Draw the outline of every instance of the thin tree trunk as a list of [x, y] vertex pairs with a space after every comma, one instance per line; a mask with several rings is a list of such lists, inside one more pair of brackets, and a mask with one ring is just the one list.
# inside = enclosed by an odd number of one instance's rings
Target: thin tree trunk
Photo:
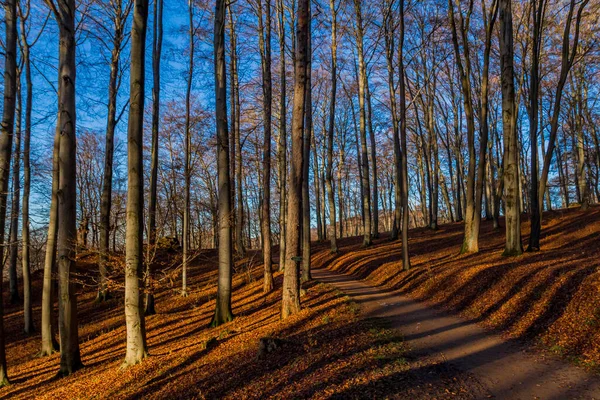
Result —
[[362, 175], [361, 179], [363, 202], [363, 227], [364, 231], [363, 246], [370, 246], [372, 242], [371, 211], [371, 194], [369, 170], [366, 124], [366, 112], [365, 101], [367, 80], [366, 67], [364, 57], [364, 30], [362, 12], [362, 3], [358, 0], [354, 0], [354, 5], [356, 17], [356, 40], [358, 56], [358, 86], [359, 92], [358, 96], [359, 104], [359, 112], [361, 156], [361, 167]]
[[21, 142], [22, 99], [21, 81], [20, 83], [21, 72], [19, 68], [16, 77], [17, 86], [16, 95], [16, 128], [14, 134], [14, 145], [12, 175], [11, 206], [8, 251], [9, 249], [9, 278], [10, 300], [11, 304], [19, 304], [20, 298], [18, 288], [18, 280], [17, 269], [18, 253], [20, 201], [20, 164]]
[[280, 94], [279, 125], [278, 160], [279, 176], [280, 176], [279, 199], [280, 206], [279, 211], [279, 226], [280, 230], [279, 247], [279, 270], [284, 271], [286, 262], [286, 237], [287, 233], [286, 222], [286, 192], [287, 170], [287, 136], [286, 85], [286, 68], [285, 45], [285, 26], [283, 0], [278, 0], [278, 28], [280, 61]]
[[190, 223], [191, 201], [190, 195], [191, 177], [191, 100], [192, 81], [194, 72], [194, 61], [195, 39], [193, 15], [194, 16], [193, 1], [189, 0], [188, 4], [189, 30], [189, 50], [188, 73], [186, 85], [185, 110], [185, 132], [184, 155], [185, 159], [184, 166], [184, 204], [182, 245], [183, 243], [182, 278], [182, 284], [181, 295], [187, 298], [187, 272], [190, 254]]
[[263, 292], [268, 294], [273, 288], [272, 258], [271, 215], [271, 147], [272, 125], [272, 84], [271, 61], [271, 0], [265, 0], [264, 9], [264, 23], [263, 20], [263, 0], [258, 0], [257, 4], [259, 24], [259, 43], [261, 56], [262, 78], [263, 106], [263, 130], [264, 134], [262, 166], [263, 180], [262, 197], [261, 201], [262, 209], [261, 229], [262, 235], [264, 275]]
[[237, 46], [237, 34], [233, 16], [233, 10], [230, 3], [228, 6], [229, 12], [230, 42], [230, 63], [231, 67], [230, 76], [231, 85], [230, 89], [231, 95], [231, 121], [232, 131], [230, 134], [232, 138], [231, 152], [232, 156], [231, 162], [234, 175], [232, 186], [232, 200], [236, 199], [234, 208], [235, 218], [234, 234], [235, 242], [235, 250], [239, 256], [244, 256], [245, 252], [244, 246], [243, 235], [244, 220], [242, 190], [243, 183], [242, 176], [242, 153], [240, 133], [240, 115], [239, 78], [237, 68], [238, 59]]
[[[303, 132], [302, 193], [302, 254], [301, 277], [301, 282], [307, 282], [311, 280], [311, 239], [309, 177], [310, 161], [311, 138], [313, 134], [312, 97], [311, 77], [312, 67], [311, 18], [310, 1], [308, 4], [308, 29], [307, 50], [305, 96], [306, 103], [304, 113], [305, 120]], [[318, 206], [315, 212], [320, 213]], [[315, 180], [319, 176], [315, 173]]]
[[402, 176], [401, 178], [402, 167], [400, 137], [400, 130], [398, 116], [396, 96], [396, 87], [394, 81], [395, 72], [393, 63], [395, 52], [395, 21], [392, 9], [393, 1], [387, 0], [385, 4], [384, 19], [386, 62], [388, 77], [388, 88], [390, 100], [390, 107], [392, 123], [394, 162], [394, 215], [391, 236], [392, 241], [398, 239], [402, 220]]
[[403, 49], [405, 33], [404, 8], [404, 0], [400, 0], [400, 4], [399, 8], [400, 12], [400, 24], [399, 28], [400, 32], [399, 43], [399, 74], [400, 118], [401, 153], [402, 167], [401, 173], [402, 183], [402, 249], [403, 269], [406, 271], [410, 269], [410, 263], [408, 241], [409, 217], [409, 210], [408, 199], [409, 195], [408, 184], [407, 142], [406, 121], [406, 92], [405, 83], [404, 60], [404, 53]]
[[[5, 40], [4, 45], [5, 57], [4, 80], [4, 96], [2, 122], [0, 130], [0, 227], [0, 260], [4, 260], [5, 218], [6, 220], [7, 196], [13, 135], [14, 127], [16, 92], [16, 78], [17, 68], [16, 64], [17, 50], [17, 27], [16, 0], [8, 0], [4, 3], [5, 13]], [[3, 314], [3, 301], [0, 297], [0, 387], [4, 386], [9, 384], [5, 351], [5, 344]], [[0, 274], [0, 290], [2, 287], [3, 274]]]
[[112, 184], [113, 168], [114, 146], [114, 135], [117, 122], [116, 119], [116, 112], [120, 59], [121, 49], [124, 36], [124, 25], [128, 12], [123, 15], [122, 5], [122, 1], [115, 2], [114, 17], [113, 21], [114, 25], [113, 47], [111, 56], [109, 88], [108, 89], [108, 113], [106, 135], [104, 169], [100, 209], [100, 238], [99, 261], [99, 284], [98, 288], [97, 301], [105, 301], [110, 297], [107, 285], [107, 270], [109, 247], [110, 225], [110, 218], [112, 202]]
[[163, 12], [164, 0], [155, 0], [153, 10], [154, 15], [153, 20], [152, 65], [153, 78], [152, 99], [152, 125], [151, 164], [149, 194], [148, 219], [148, 251], [146, 259], [145, 284], [147, 290], [145, 302], [145, 315], [152, 315], [156, 313], [155, 306], [155, 301], [151, 286], [152, 272], [152, 260], [155, 249], [156, 237], [156, 216], [158, 177], [159, 147], [160, 107], [160, 70], [162, 49], [163, 31]]
[[[545, 193], [546, 189], [550, 166], [556, 144], [556, 138], [558, 130], [558, 125], [561, 108], [560, 107], [564, 87], [570, 70], [574, 63], [575, 57], [577, 53], [581, 20], [583, 12], [589, 1], [590, 0], [582, 0], [579, 4], [574, 24], [575, 30], [572, 42], [570, 32], [576, 1], [571, 0], [569, 8], [568, 15], [564, 24], [564, 30], [561, 57], [561, 66], [559, 79], [554, 98], [552, 117], [550, 123], [550, 133], [548, 145], [544, 159], [537, 195], [541, 200], [537, 199], [539, 205], [543, 203], [543, 197]], [[539, 231], [536, 226], [535, 232]], [[568, 199], [568, 193], [565, 194]]]
[[[333, 174], [332, 170], [333, 164], [333, 150], [334, 134], [337, 90], [337, 12], [335, 0], [330, 0], [331, 20], [331, 94], [329, 112], [329, 122], [327, 136], [327, 160], [325, 168], [326, 170], [326, 185], [329, 208], [329, 213], [330, 231], [329, 235], [330, 241], [330, 250], [333, 255], [338, 251], [336, 238], [337, 234], [336, 229], [336, 217], [335, 196], [333, 186]], [[342, 165], [338, 166], [341, 170]], [[341, 180], [339, 185], [341, 188]]]
[[368, 126], [370, 143], [370, 151], [372, 167], [372, 175], [373, 179], [372, 184], [372, 238], [379, 238], [379, 217], [378, 184], [377, 154], [376, 149], [375, 131], [373, 125], [373, 117], [371, 95], [368, 76], [365, 81], [365, 93], [367, 109]]
[[23, 283], [24, 315], [24, 330], [26, 334], [31, 334], [34, 330], [32, 303], [31, 278], [30, 269], [30, 229], [29, 206], [31, 182], [30, 152], [31, 134], [32, 98], [33, 90], [31, 72], [30, 49], [30, 45], [27, 40], [27, 36], [25, 26], [25, 22], [29, 15], [30, 11], [30, 1], [20, 2], [20, 10], [21, 44], [26, 86], [25, 119], [25, 127], [23, 139], [23, 170], [24, 174], [23, 183], [22, 224], [22, 261]]

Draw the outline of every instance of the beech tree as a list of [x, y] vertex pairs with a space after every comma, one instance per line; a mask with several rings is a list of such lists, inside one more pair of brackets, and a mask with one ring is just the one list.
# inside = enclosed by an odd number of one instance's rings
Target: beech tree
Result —
[[261, 205], [261, 227], [264, 273], [264, 281], [263, 290], [265, 293], [270, 292], [273, 288], [272, 264], [271, 247], [272, 249], [271, 226], [271, 142], [272, 118], [272, 84], [271, 61], [271, 0], [266, 0], [263, 7], [263, 0], [258, 0], [256, 8], [258, 18], [259, 42], [261, 58], [262, 78], [263, 108], [263, 125], [264, 135], [262, 163], [263, 183]]
[[337, 85], [337, 16], [338, 10], [334, 0], [330, 0], [331, 22], [331, 94], [329, 112], [329, 121], [327, 135], [327, 159], [325, 168], [326, 170], [326, 184], [329, 209], [330, 230], [329, 237], [330, 239], [331, 253], [337, 253], [338, 249], [336, 239], [337, 235], [336, 226], [336, 216], [335, 195], [333, 187], [333, 151], [336, 107]]
[[79, 347], [77, 309], [77, 302], [72, 274], [75, 266], [75, 245], [77, 236], [76, 219], [76, 111], [75, 84], [76, 80], [75, 17], [76, 8], [74, 0], [46, 0], [48, 7], [52, 10], [59, 28], [59, 91], [58, 95], [59, 113], [57, 124], [58, 148], [58, 176], [57, 199], [58, 205], [57, 236], [59, 300], [60, 366], [59, 375], [68, 376], [83, 366], [81, 359]]
[[304, 155], [303, 144], [304, 125], [305, 121], [304, 117], [306, 102], [307, 69], [308, 59], [308, 28], [310, 24], [309, 17], [309, 0], [298, 0], [296, 32], [297, 42], [294, 60], [294, 89], [292, 119], [291, 161], [289, 175], [289, 184], [287, 194], [287, 224], [289, 228], [286, 234], [286, 267], [284, 274], [281, 317], [284, 319], [300, 311], [300, 292], [299, 271], [302, 260], [301, 243], [300, 236], [302, 224], [302, 195]]
[[23, 144], [23, 174], [22, 223], [22, 262], [24, 317], [24, 333], [31, 334], [34, 330], [32, 296], [31, 273], [31, 264], [30, 249], [31, 245], [30, 232], [30, 216], [29, 218], [31, 183], [31, 164], [30, 160], [31, 148], [31, 134], [33, 99], [33, 86], [31, 70], [31, 49], [41, 36], [44, 30], [45, 23], [39, 30], [36, 36], [30, 41], [30, 31], [27, 25], [31, 11], [31, 5], [29, 0], [19, 2], [18, 7], [20, 29], [19, 36], [22, 53], [22, 58], [25, 81], [25, 102], [24, 119]]
[[[148, 240], [149, 244], [146, 262], [146, 268], [145, 281], [147, 289], [150, 283], [152, 270], [150, 252], [155, 245], [156, 239], [156, 218], [158, 175], [159, 151], [160, 96], [160, 71], [162, 50], [163, 32], [163, 14], [164, 0], [155, 0], [153, 4], [152, 69], [153, 77], [152, 100], [152, 115], [151, 159], [149, 193], [148, 220]], [[147, 290], [145, 306], [145, 314], [150, 315], [155, 314], [155, 304], [154, 295], [151, 290]]]
[[190, 255], [190, 214], [191, 200], [190, 196], [191, 176], [191, 114], [191, 97], [192, 83], [194, 71], [195, 30], [194, 21], [194, 8], [193, 1], [189, 0], [188, 5], [189, 31], [189, 50], [188, 73], [186, 85], [185, 106], [185, 128], [184, 151], [184, 189], [185, 193], [184, 197], [183, 226], [183, 235], [182, 240], [183, 244], [182, 287], [181, 293], [185, 298], [188, 294], [187, 289], [187, 273]]
[[521, 229], [520, 216], [521, 212], [520, 205], [520, 196], [518, 184], [519, 177], [518, 154], [518, 136], [516, 128], [515, 107], [514, 58], [512, 14], [512, 0], [499, 0], [500, 26], [500, 51], [502, 98], [502, 119], [504, 146], [504, 169], [503, 173], [504, 179], [506, 227], [506, 239], [504, 255], [509, 256], [515, 256], [522, 254]]
[[[16, 0], [9, 0], [4, 3], [5, 15], [5, 34], [4, 91], [3, 112], [0, 136], [0, 230], [0, 243], [4, 243], [6, 210], [9, 174], [12, 148], [12, 140], [14, 132], [14, 126], [16, 99], [17, 57], [17, 21]], [[3, 321], [0, 321], [0, 387], [9, 384], [5, 351], [5, 338]], [[0, 298], [0, 320], [3, 320], [3, 300]], [[4, 260], [4, 246], [0, 246], [0, 259]], [[0, 284], [2, 284], [2, 277], [0, 277]]]
[[117, 97], [120, 84], [120, 61], [125, 39], [125, 25], [133, 3], [127, 0], [124, 5], [122, 0], [117, 0], [109, 5], [113, 8], [108, 12], [112, 17], [113, 26], [112, 37], [112, 44], [110, 66], [110, 74], [108, 90], [108, 115], [107, 119], [104, 168], [102, 187], [100, 214], [100, 234], [99, 267], [100, 274], [97, 301], [105, 301], [110, 297], [107, 285], [107, 268], [109, 251], [110, 231], [110, 219], [112, 203], [113, 168], [115, 128], [118, 122], [117, 113]]
[[135, 0], [131, 35], [130, 78], [130, 95], [128, 129], [128, 175], [127, 198], [127, 214], [125, 284], [125, 313], [127, 329], [127, 338], [126, 353], [122, 367], [127, 367], [141, 362], [147, 355], [147, 350], [143, 299], [142, 292], [144, 286], [143, 275], [143, 210], [144, 206], [143, 189], [143, 140], [145, 69], [145, 50], [148, 8], [148, 0]]
[[[473, 75], [469, 34], [470, 24], [474, 4], [473, 0], [468, 2], [467, 17], [464, 17], [460, 2], [458, 2], [459, 8], [455, 11], [458, 15], [458, 23], [456, 20], [453, 0], [448, 0], [449, 18], [452, 30], [452, 38], [456, 61], [460, 79], [467, 129], [469, 159], [467, 181], [467, 191], [465, 217], [465, 233], [461, 253], [479, 252], [478, 239], [480, 226], [485, 175], [487, 146], [489, 134], [488, 98], [489, 90], [489, 72], [490, 56], [492, 45], [492, 36], [498, 8], [496, 0], [492, 0], [489, 10], [485, 0], [481, 1], [482, 14], [485, 36], [483, 54], [483, 68], [480, 79], [481, 79], [479, 100], [475, 103], [472, 82]], [[475, 109], [479, 109], [479, 154], [476, 158], [475, 137]]]
[[217, 326], [232, 320], [233, 316], [231, 308], [231, 290], [233, 259], [232, 254], [233, 249], [232, 244], [230, 179], [229, 140], [227, 121], [227, 105], [225, 45], [225, 22], [226, 6], [224, 0], [216, 0], [214, 27], [214, 70], [215, 82], [217, 153], [218, 185], [218, 229], [219, 233], [218, 254], [219, 266], [217, 295], [215, 312], [211, 322], [211, 326]]

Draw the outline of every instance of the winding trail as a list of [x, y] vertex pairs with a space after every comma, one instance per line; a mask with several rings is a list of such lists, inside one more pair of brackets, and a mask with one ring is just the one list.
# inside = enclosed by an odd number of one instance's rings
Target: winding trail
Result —
[[489, 393], [489, 397], [501, 399], [542, 399], [546, 400], [571, 399], [600, 399], [600, 378], [552, 356], [528, 350], [522, 345], [514, 341], [508, 341], [484, 329], [475, 323], [443, 312], [401, 294], [371, 286], [349, 275], [343, 275], [325, 269], [313, 270], [313, 276], [316, 280], [333, 285], [351, 297], [360, 305], [363, 318], [382, 318], [388, 322], [391, 328], [399, 330], [412, 353], [417, 356], [435, 356], [465, 372], [474, 376]]

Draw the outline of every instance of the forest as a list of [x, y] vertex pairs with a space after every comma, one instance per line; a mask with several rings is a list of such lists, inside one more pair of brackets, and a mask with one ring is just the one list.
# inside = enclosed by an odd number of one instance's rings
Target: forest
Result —
[[0, 33], [3, 96], [0, 141], [0, 398], [23, 398], [600, 398], [600, 67], [600, 0], [75, 0], [5, 0]]

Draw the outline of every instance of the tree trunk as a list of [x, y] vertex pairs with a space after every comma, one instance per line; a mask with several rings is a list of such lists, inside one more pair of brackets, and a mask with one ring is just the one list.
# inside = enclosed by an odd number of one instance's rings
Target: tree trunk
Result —
[[231, 152], [232, 157], [231, 162], [231, 170], [233, 171], [232, 194], [232, 201], [234, 201], [235, 224], [234, 228], [235, 250], [238, 255], [244, 256], [245, 252], [243, 238], [244, 217], [243, 208], [242, 187], [243, 183], [242, 176], [242, 152], [240, 134], [240, 116], [239, 79], [237, 69], [238, 58], [237, 47], [237, 34], [233, 14], [233, 10], [230, 3], [228, 6], [229, 12], [230, 42], [230, 79], [231, 85], [230, 89], [231, 113], [231, 123], [232, 131], [229, 133], [232, 139]]
[[279, 212], [279, 226], [280, 230], [279, 247], [279, 271], [285, 270], [286, 252], [286, 237], [287, 233], [286, 222], [286, 192], [287, 170], [287, 126], [286, 81], [285, 33], [285, 24], [284, 17], [283, 0], [278, 0], [278, 31], [280, 58], [279, 64], [280, 84], [279, 135], [278, 150], [278, 165], [280, 181], [279, 196], [280, 205]]
[[195, 31], [193, 17], [193, 2], [190, 0], [188, 4], [189, 30], [189, 52], [188, 71], [185, 102], [185, 132], [184, 155], [185, 159], [184, 166], [184, 203], [183, 226], [182, 245], [183, 249], [182, 272], [182, 284], [181, 295], [187, 298], [187, 272], [190, 255], [190, 223], [191, 201], [190, 195], [191, 177], [191, 93], [194, 70]]
[[508, 256], [516, 256], [522, 253], [520, 214], [520, 206], [518, 155], [518, 148], [515, 115], [515, 92], [513, 63], [514, 59], [513, 46], [512, 0], [500, 0], [500, 40], [502, 107], [504, 138], [504, 180], [505, 202], [506, 236], [505, 249], [503, 255]]
[[303, 167], [305, 161], [303, 155], [303, 143], [304, 117], [306, 102], [306, 92], [308, 56], [307, 52], [308, 44], [309, 16], [309, 0], [298, 0], [296, 33], [297, 41], [294, 73], [295, 77], [294, 97], [292, 115], [292, 139], [291, 160], [287, 201], [287, 225], [289, 229], [286, 236], [286, 268], [284, 274], [281, 317], [284, 319], [300, 311], [300, 296], [299, 269], [301, 261], [301, 244], [300, 235], [302, 223], [302, 201]]
[[215, 95], [216, 105], [217, 140], [218, 195], [218, 206], [219, 236], [218, 251], [219, 267], [217, 296], [215, 313], [211, 322], [211, 326], [217, 326], [230, 321], [233, 319], [231, 307], [231, 288], [233, 260], [232, 253], [231, 200], [230, 194], [229, 155], [229, 139], [227, 121], [227, 105], [225, 53], [225, 0], [217, 0], [215, 11], [214, 34]]
[[358, 96], [359, 104], [360, 141], [361, 149], [361, 167], [362, 175], [361, 179], [363, 202], [363, 223], [364, 233], [363, 246], [370, 246], [372, 242], [372, 238], [371, 233], [372, 229], [371, 224], [371, 194], [369, 172], [368, 154], [366, 124], [366, 112], [365, 101], [367, 80], [366, 67], [364, 57], [364, 30], [362, 14], [362, 3], [358, 0], [354, 0], [354, 5], [356, 17], [356, 42], [357, 46], [359, 70], [358, 75], [358, 84], [359, 92]]
[[[331, 93], [329, 113], [329, 122], [327, 136], [327, 160], [325, 168], [326, 170], [326, 183], [327, 195], [329, 206], [329, 217], [330, 231], [329, 235], [330, 241], [330, 251], [333, 255], [338, 251], [336, 238], [337, 234], [336, 229], [336, 217], [335, 196], [333, 186], [333, 174], [332, 170], [333, 164], [333, 152], [334, 134], [337, 90], [337, 12], [335, 0], [330, 0], [331, 20]], [[342, 165], [338, 166], [341, 170]]]
[[263, 0], [258, 0], [257, 5], [258, 9], [259, 29], [259, 43], [261, 56], [262, 76], [263, 108], [263, 130], [264, 134], [262, 167], [263, 179], [262, 197], [261, 201], [262, 207], [262, 215], [261, 224], [263, 252], [264, 275], [263, 292], [268, 294], [273, 288], [272, 260], [271, 213], [271, 143], [272, 121], [272, 84], [271, 61], [271, 0], [265, 0], [264, 9], [265, 7], [264, 17], [265, 21], [263, 23]]
[[108, 91], [108, 113], [106, 135], [104, 170], [100, 209], [100, 238], [99, 261], [99, 284], [97, 297], [97, 301], [106, 301], [109, 297], [109, 293], [107, 285], [107, 270], [109, 247], [110, 225], [110, 218], [112, 202], [112, 183], [113, 167], [114, 145], [114, 135], [117, 122], [116, 119], [116, 107], [117, 103], [120, 55], [124, 33], [124, 26], [127, 14], [123, 15], [122, 5], [122, 1], [115, 2], [113, 18], [114, 27], [113, 46], [111, 57], [109, 86]]
[[162, 49], [163, 31], [163, 0], [155, 0], [153, 10], [154, 14], [153, 25], [152, 60], [153, 83], [152, 94], [152, 126], [151, 163], [148, 212], [148, 240], [145, 279], [145, 286], [147, 290], [145, 302], [145, 315], [152, 315], [156, 313], [154, 295], [151, 287], [153, 254], [155, 250], [156, 236], [156, 218], [158, 175], [159, 149], [160, 98], [160, 70]]
[[124, 368], [141, 362], [147, 355], [147, 349], [144, 310], [142, 292], [144, 284], [143, 277], [143, 212], [144, 208], [143, 185], [143, 133], [145, 70], [145, 52], [148, 6], [148, 0], [135, 0], [132, 29], [131, 34], [130, 103], [128, 123], [128, 178], [127, 201], [126, 249], [125, 286], [125, 312], [127, 332], [126, 354], [122, 366]]
[[406, 117], [406, 92], [405, 83], [404, 60], [404, 53], [403, 49], [405, 33], [404, 14], [404, 0], [400, 0], [400, 24], [399, 28], [400, 32], [399, 43], [399, 70], [400, 120], [401, 152], [402, 168], [401, 172], [402, 188], [402, 249], [403, 269], [407, 272], [410, 268], [410, 262], [408, 246], [409, 212], [408, 197], [409, 197], [408, 182], [407, 146]]
[[14, 134], [14, 145], [12, 175], [10, 227], [9, 232], [9, 242], [8, 246], [9, 252], [9, 278], [10, 300], [11, 304], [18, 304], [20, 300], [18, 285], [17, 267], [19, 244], [18, 246], [19, 234], [20, 194], [20, 164], [21, 142], [22, 99], [21, 81], [20, 83], [21, 72], [19, 68], [16, 77], [17, 86], [16, 95], [16, 128]]
[[365, 92], [369, 133], [371, 162], [372, 164], [372, 175], [373, 179], [372, 184], [372, 238], [379, 238], [379, 222], [378, 179], [377, 158], [375, 134], [373, 126], [373, 117], [371, 95], [368, 77], [365, 78]]
[[22, 216], [22, 260], [23, 282], [24, 316], [24, 330], [26, 334], [31, 334], [34, 330], [32, 303], [31, 281], [30, 266], [30, 229], [29, 206], [31, 182], [30, 152], [31, 134], [32, 99], [33, 87], [31, 74], [30, 45], [28, 42], [25, 26], [26, 15], [29, 16], [30, 6], [29, 1], [20, 3], [20, 26], [21, 44], [26, 86], [25, 119], [25, 127], [23, 139], [23, 170], [24, 174], [23, 183]]
[[[543, 204], [543, 197], [546, 191], [546, 188], [550, 166], [556, 144], [556, 139], [560, 114], [560, 106], [564, 88], [570, 69], [573, 66], [578, 47], [580, 23], [583, 11], [587, 5], [589, 0], [582, 0], [579, 4], [574, 25], [575, 31], [572, 42], [570, 32], [576, 1], [571, 0], [567, 17], [564, 25], [564, 29], [561, 56], [561, 66], [559, 79], [554, 98], [552, 117], [550, 123], [550, 133], [548, 145], [544, 159], [539, 185], [537, 193], [538, 199], [538, 205]], [[541, 227], [538, 229], [537, 227], [531, 231], [536, 232], [541, 231]], [[568, 193], [565, 192], [565, 196], [568, 200]], [[539, 225], [541, 225], [541, 212]]]
[[[302, 249], [301, 282], [307, 282], [311, 280], [311, 239], [309, 177], [310, 161], [311, 139], [313, 132], [312, 99], [311, 77], [312, 67], [311, 18], [310, 1], [308, 7], [308, 36], [307, 40], [306, 81], [305, 87], [306, 95], [305, 99], [306, 103], [304, 112], [305, 122], [303, 132], [303, 140], [302, 189]], [[314, 178], [318, 180], [318, 175], [314, 173]], [[320, 213], [318, 206], [315, 212]]]
[[58, 189], [57, 193], [58, 209], [58, 238], [57, 242], [58, 260], [59, 302], [59, 324], [61, 357], [59, 375], [64, 376], [71, 374], [83, 366], [80, 357], [78, 333], [77, 304], [74, 284], [71, 278], [72, 272], [75, 267], [75, 245], [77, 236], [76, 219], [76, 114], [75, 82], [76, 78], [75, 23], [75, 0], [60, 0], [57, 7], [53, 2], [48, 1], [55, 14], [59, 28], [60, 35], [59, 48], [59, 117], [57, 123], [57, 128], [60, 136], [58, 148]]
[[402, 218], [402, 180], [401, 175], [402, 167], [399, 124], [396, 97], [396, 86], [394, 82], [395, 71], [393, 62], [395, 53], [395, 21], [392, 9], [393, 1], [386, 0], [384, 12], [384, 20], [386, 63], [388, 75], [388, 88], [390, 100], [390, 107], [392, 123], [393, 149], [394, 155], [394, 164], [393, 168], [394, 174], [394, 215], [391, 236], [391, 240], [398, 240]]
[[[16, 0], [9, 0], [4, 3], [5, 13], [5, 40], [4, 44], [5, 56], [4, 81], [4, 95], [3, 112], [0, 137], [0, 244], [4, 243], [8, 185], [15, 114], [16, 77], [17, 69], [16, 63], [17, 51], [16, 47], [17, 31]], [[3, 301], [0, 297], [0, 387], [4, 386], [9, 384], [5, 352], [5, 345], [3, 317]], [[0, 260], [4, 260], [4, 245], [0, 249]], [[2, 288], [3, 274], [0, 274], [0, 288]]]

